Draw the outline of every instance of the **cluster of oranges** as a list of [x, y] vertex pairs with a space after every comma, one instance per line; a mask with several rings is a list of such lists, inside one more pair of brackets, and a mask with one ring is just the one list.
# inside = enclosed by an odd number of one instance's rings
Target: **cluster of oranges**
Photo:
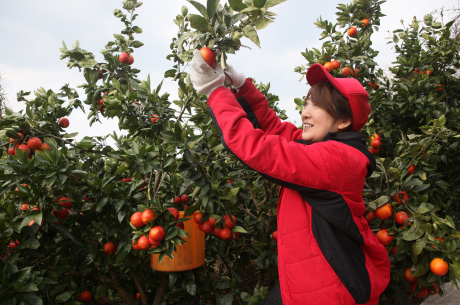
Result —
[[[396, 208], [409, 200], [409, 197], [406, 192], [401, 191], [391, 197], [394, 204], [394, 206], [391, 203], [386, 203], [379, 207], [374, 211], [369, 212], [363, 217], [370, 223], [375, 218], [381, 219], [382, 223], [393, 218], [394, 224], [402, 228], [406, 225], [411, 226], [413, 222], [407, 212], [402, 210], [395, 213], [394, 210], [395, 205]], [[416, 293], [418, 278], [411, 275], [411, 267], [408, 267], [404, 274], [404, 278], [409, 282], [413, 293], [416, 297], [423, 298], [430, 294], [436, 294], [439, 290], [438, 284], [433, 283], [432, 287], [421, 287]], [[449, 264], [443, 259], [435, 256], [430, 263], [430, 269], [433, 274], [439, 276], [443, 276], [447, 274], [449, 270]], [[391, 245], [397, 234], [392, 232], [387, 228], [383, 228], [376, 232], [377, 239], [386, 247]], [[397, 247], [395, 244], [390, 251], [393, 255], [397, 255]], [[444, 242], [445, 239], [436, 237], [434, 242]], [[430, 247], [435, 248], [434, 243]]]
[[381, 138], [379, 134], [375, 133], [374, 134], [370, 136], [371, 142], [371, 147], [369, 150], [372, 154], [376, 154], [379, 153], [381, 144]]
[[198, 228], [206, 234], [214, 233], [215, 236], [224, 240], [234, 239], [239, 236], [239, 232], [235, 232], [233, 229], [237, 222], [235, 216], [227, 214], [222, 217], [218, 217], [214, 218], [210, 216], [205, 222], [203, 219], [203, 213], [199, 212], [196, 212], [193, 217], [195, 222], [198, 224]]

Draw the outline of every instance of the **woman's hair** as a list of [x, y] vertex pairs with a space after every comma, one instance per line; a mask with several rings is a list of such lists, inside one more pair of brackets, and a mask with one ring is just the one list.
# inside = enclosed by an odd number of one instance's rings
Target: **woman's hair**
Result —
[[307, 94], [306, 100], [305, 101], [309, 100], [313, 102], [315, 106], [322, 108], [336, 120], [342, 119], [344, 120], [348, 120], [352, 123], [346, 128], [342, 131], [351, 131], [352, 129], [353, 119], [351, 107], [347, 98], [340, 93], [330, 82], [321, 82], [312, 86]]

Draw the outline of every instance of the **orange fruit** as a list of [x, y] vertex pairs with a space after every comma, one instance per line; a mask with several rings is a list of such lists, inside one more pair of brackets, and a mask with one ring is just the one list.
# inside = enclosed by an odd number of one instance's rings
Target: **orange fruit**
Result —
[[90, 302], [92, 298], [92, 293], [90, 291], [86, 290], [84, 291], [80, 294], [80, 300], [81, 300], [85, 302]]
[[333, 60], [332, 62], [331, 60], [332, 67], [333, 65], [334, 70], [338, 70], [339, 69], [341, 65], [339, 61], [337, 60]]
[[342, 76], [347, 77], [351, 75], [352, 73], [351, 69], [348, 67], [344, 67], [342, 70]]
[[115, 244], [112, 242], [108, 242], [104, 244], [103, 248], [104, 252], [110, 255], [111, 255], [115, 254], [116, 248]]
[[409, 175], [413, 173], [415, 169], [415, 165], [412, 164], [409, 168], [407, 172], [408, 176]]
[[404, 225], [405, 221], [409, 218], [409, 216], [406, 212], [402, 211], [395, 214], [395, 222], [399, 225]]
[[376, 140], [381, 140], [380, 134], [379, 136], [377, 133], [375, 133], [369, 137], [371, 138], [369, 139], [373, 140], [378, 139]]
[[149, 249], [151, 245], [150, 244], [148, 237], [145, 235], [143, 235], [139, 237], [137, 245], [138, 245], [141, 250], [145, 250]]
[[59, 121], [59, 123], [60, 127], [65, 128], [67, 128], [68, 127], [70, 123], [69, 124], [69, 119], [67, 118], [61, 118]]
[[367, 19], [363, 19], [362, 21], [362, 25], [365, 27], [368, 26], [370, 21], [368, 20], [370, 19], [365, 18]]
[[232, 233], [230, 229], [228, 228], [222, 228], [220, 231], [219, 235], [221, 239], [226, 240], [231, 239], [232, 237]]
[[356, 27], [352, 26], [353, 27], [350, 27], [347, 31], [348, 36], [353, 37], [355, 37], [357, 33], [357, 31]]
[[449, 267], [447, 262], [440, 258], [434, 258], [430, 263], [430, 268], [433, 273], [439, 276], [442, 276], [448, 273]]
[[131, 216], [130, 221], [131, 219], [131, 224], [135, 227], [139, 228], [145, 225], [142, 219], [142, 212], [136, 212]]
[[376, 217], [382, 220], [383, 220], [387, 219], [391, 217], [393, 213], [393, 209], [391, 205], [388, 203], [386, 203], [380, 207], [375, 211]]
[[161, 226], [158, 225], [150, 229], [149, 234], [149, 238], [157, 242], [161, 242], [165, 237], [166, 233], [165, 229]]
[[377, 239], [385, 246], [388, 246], [392, 241], [395, 237], [394, 235], [389, 235], [388, 233], [388, 229], [380, 229], [376, 234]]
[[334, 67], [331, 62], [326, 62], [324, 65], [324, 67], [329, 73], [333, 71], [334, 69]]
[[371, 147], [375, 149], [379, 148], [381, 144], [381, 141], [379, 139], [375, 139], [371, 141]]
[[149, 222], [153, 221], [156, 217], [156, 215], [154, 211], [150, 209], [146, 209], [143, 213], [142, 211], [142, 216], [141, 214], [143, 224], [147, 224]]
[[34, 151], [37, 150], [41, 150], [42, 144], [43, 144], [41, 140], [40, 139], [36, 137], [31, 137], [27, 142], [27, 147]]
[[276, 241], [277, 239], [277, 231], [274, 231], [271, 236], [272, 239]]
[[407, 268], [404, 274], [404, 278], [410, 283], [415, 283], [417, 281], [417, 277], [415, 277], [411, 276], [411, 268], [409, 268], [411, 267]]

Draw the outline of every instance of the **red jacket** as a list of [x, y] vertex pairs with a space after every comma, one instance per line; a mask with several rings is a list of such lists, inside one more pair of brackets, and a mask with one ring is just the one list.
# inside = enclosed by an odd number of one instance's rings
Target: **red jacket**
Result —
[[249, 78], [242, 89], [235, 94], [225, 87], [220, 87], [213, 91], [208, 100], [211, 115], [221, 135], [223, 145], [245, 164], [280, 185], [277, 219], [278, 243], [278, 265], [283, 305], [342, 304], [378, 304], [379, 297], [389, 283], [390, 273], [390, 264], [387, 251], [374, 235], [363, 216], [365, 209], [362, 193], [365, 179], [375, 168], [375, 159], [367, 150], [364, 139], [360, 133], [352, 132], [337, 134], [328, 134], [322, 142], [310, 144], [300, 140], [302, 131], [290, 123], [281, 121], [269, 107], [266, 99]]

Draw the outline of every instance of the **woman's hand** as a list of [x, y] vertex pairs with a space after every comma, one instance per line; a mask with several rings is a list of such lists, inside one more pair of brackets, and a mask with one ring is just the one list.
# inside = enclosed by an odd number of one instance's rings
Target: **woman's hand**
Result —
[[224, 86], [225, 81], [225, 77], [224, 72], [219, 64], [217, 64], [215, 70], [205, 62], [199, 50], [194, 50], [191, 65], [190, 79], [193, 86], [198, 93], [204, 94], [208, 97], [215, 89], [221, 86]]

